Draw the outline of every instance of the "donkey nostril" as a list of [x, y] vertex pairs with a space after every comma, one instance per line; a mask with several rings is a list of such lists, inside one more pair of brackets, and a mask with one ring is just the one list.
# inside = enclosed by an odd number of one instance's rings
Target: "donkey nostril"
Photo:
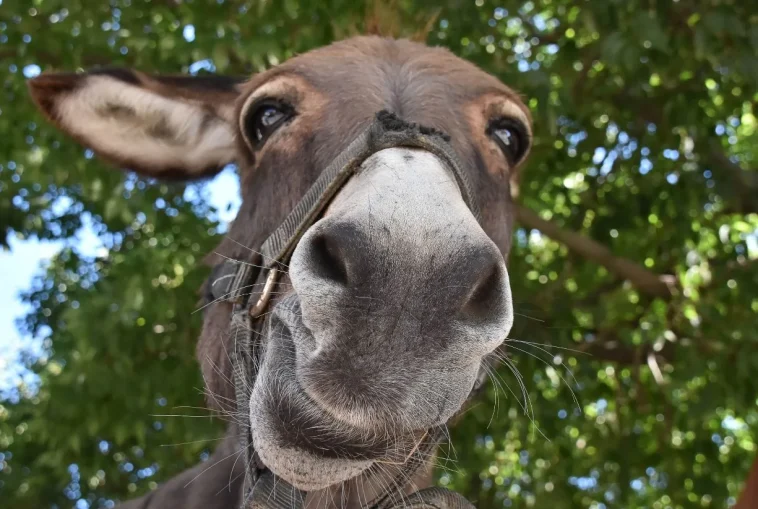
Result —
[[503, 301], [504, 293], [503, 280], [499, 264], [494, 264], [489, 267], [484, 276], [477, 281], [472, 291], [468, 294], [468, 298], [462, 309], [462, 313], [470, 318], [477, 319], [484, 319], [498, 313]]
[[324, 231], [311, 240], [310, 252], [311, 256], [311, 270], [318, 276], [324, 279], [330, 280], [341, 285], [347, 285], [347, 269], [344, 254], [340, 248], [339, 243], [330, 235]]

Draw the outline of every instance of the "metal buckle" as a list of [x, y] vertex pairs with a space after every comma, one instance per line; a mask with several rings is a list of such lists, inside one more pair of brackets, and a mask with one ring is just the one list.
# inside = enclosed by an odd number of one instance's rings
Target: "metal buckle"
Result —
[[254, 319], [262, 315], [270, 299], [277, 276], [278, 271], [274, 268], [271, 268], [268, 274], [262, 291], [255, 305], [250, 308], [249, 314]]

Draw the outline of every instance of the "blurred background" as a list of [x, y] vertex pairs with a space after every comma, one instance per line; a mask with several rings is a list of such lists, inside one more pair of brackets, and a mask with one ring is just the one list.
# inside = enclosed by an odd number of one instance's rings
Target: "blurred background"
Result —
[[0, 0], [0, 489], [2, 508], [101, 508], [146, 492], [176, 473], [207, 458], [225, 424], [206, 410], [194, 350], [200, 319], [197, 290], [209, 271], [199, 261], [215, 246], [240, 203], [234, 166], [209, 182], [185, 186], [144, 180], [109, 168], [45, 123], [30, 101], [24, 81], [42, 72], [114, 65], [166, 73], [249, 75], [296, 54], [360, 32], [404, 36], [447, 47], [492, 73], [523, 94], [535, 117], [536, 141], [521, 182], [519, 223], [509, 264], [518, 315], [508, 351], [522, 381], [505, 365], [478, 405], [453, 430], [437, 483], [462, 492], [480, 508], [725, 508], [737, 502], [758, 451], [758, 165], [758, 5], [740, 0], [509, 1], [463, 0], [361, 2], [353, 0]]

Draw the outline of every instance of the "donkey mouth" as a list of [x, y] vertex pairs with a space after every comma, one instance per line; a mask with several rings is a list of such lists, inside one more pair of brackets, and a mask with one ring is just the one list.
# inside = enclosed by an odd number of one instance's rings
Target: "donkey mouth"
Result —
[[[299, 489], [310, 490], [322, 489], [358, 476], [376, 463], [398, 463], [423, 435], [426, 431], [388, 432], [382, 433], [354, 426], [338, 418], [312, 398], [298, 381], [296, 370], [296, 355], [293, 343], [293, 329], [303, 324], [292, 324], [290, 302], [298, 297], [293, 294], [279, 303], [271, 318], [265, 340], [265, 347], [260, 360], [261, 368], [250, 400], [250, 423], [255, 450], [266, 467]], [[308, 333], [307, 330], [297, 329], [297, 334]]]

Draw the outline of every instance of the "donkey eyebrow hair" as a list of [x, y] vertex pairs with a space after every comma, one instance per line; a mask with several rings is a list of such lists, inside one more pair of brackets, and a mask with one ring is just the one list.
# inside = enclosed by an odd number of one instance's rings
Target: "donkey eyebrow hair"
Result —
[[268, 95], [273, 97], [285, 95], [292, 95], [293, 90], [297, 90], [294, 81], [302, 79], [299, 75], [283, 73], [279, 73], [255, 87], [245, 98], [239, 110], [242, 116], [249, 107], [251, 103], [259, 99]]
[[[273, 101], [283, 101], [293, 103], [287, 98], [293, 98], [297, 93], [297, 89], [296, 80], [304, 79], [297, 74], [285, 72], [279, 72], [254, 88], [244, 99], [237, 111], [237, 129], [242, 133], [245, 144], [251, 150], [253, 150], [244, 134], [245, 130], [245, 120], [252, 106], [262, 100], [269, 98]], [[294, 108], [294, 105], [289, 105]]]
[[491, 118], [497, 115], [505, 118], [509, 118], [522, 124], [525, 129], [527, 135], [531, 139], [533, 135], [532, 132], [531, 122], [528, 116], [513, 98], [504, 94], [497, 94], [498, 100], [489, 105], [487, 109], [491, 110], [489, 115]]

